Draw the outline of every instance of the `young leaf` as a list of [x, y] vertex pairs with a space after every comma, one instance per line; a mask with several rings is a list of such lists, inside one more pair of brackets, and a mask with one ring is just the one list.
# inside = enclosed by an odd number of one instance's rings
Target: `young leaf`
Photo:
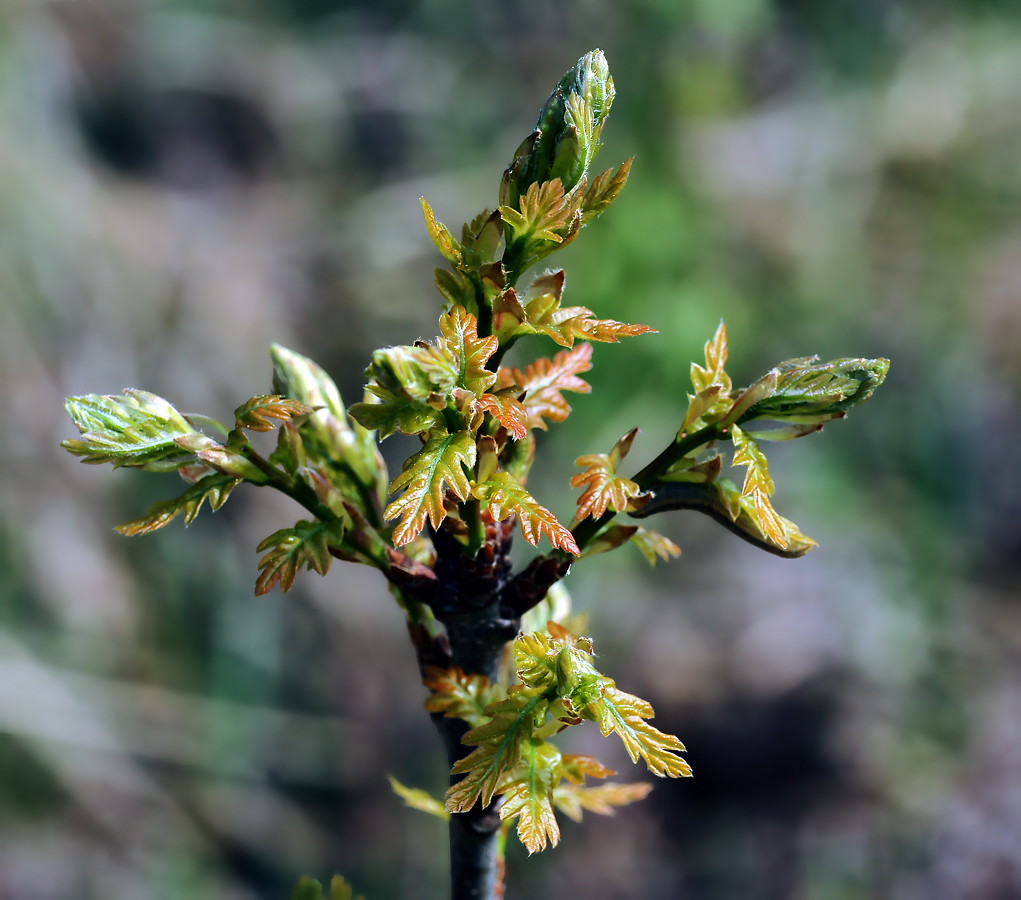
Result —
[[453, 373], [454, 384], [480, 396], [496, 382], [496, 373], [485, 369], [486, 362], [499, 347], [499, 340], [493, 335], [481, 339], [477, 333], [477, 319], [460, 306], [454, 306], [451, 311], [440, 318], [441, 339], [439, 343], [454, 361], [456, 367]]
[[[370, 379], [365, 391], [376, 401], [353, 404], [350, 411], [351, 417], [365, 428], [378, 430], [380, 439], [386, 438], [398, 430], [406, 434], [417, 434], [431, 429], [442, 421], [441, 411], [446, 404], [446, 398], [454, 385], [452, 376], [443, 383], [436, 383], [423, 367], [423, 349], [430, 350], [433, 358], [430, 362], [433, 375], [439, 375], [442, 367], [437, 364], [434, 348], [399, 346], [376, 351], [365, 375]], [[447, 366], [448, 374], [452, 363]]]
[[582, 552], [581, 558], [585, 558], [614, 550], [628, 542], [639, 530], [639, 526], [615, 524], [610, 524], [601, 530], [598, 535], [587, 543]]
[[526, 437], [528, 429], [527, 423], [528, 415], [522, 403], [509, 393], [501, 393], [496, 394], [486, 393], [479, 398], [479, 404], [481, 408], [492, 415], [508, 432], [516, 440], [521, 440]]
[[193, 460], [194, 456], [176, 443], [175, 438], [198, 433], [169, 402], [151, 393], [127, 388], [122, 395], [88, 395], [66, 398], [65, 407], [82, 435], [81, 439], [66, 440], [60, 445], [87, 464], [111, 463], [114, 468], [123, 466], [144, 468], [150, 471], [172, 471]]
[[466, 432], [451, 434], [437, 428], [423, 448], [405, 463], [405, 469], [391, 484], [391, 493], [404, 492], [386, 508], [384, 515], [385, 519], [400, 518], [392, 533], [395, 546], [407, 543], [422, 531], [428, 518], [435, 529], [445, 517], [444, 495], [447, 488], [453, 491], [460, 500], [468, 499], [471, 487], [463, 467], [472, 468], [476, 458], [476, 444]]
[[[280, 421], [285, 421], [312, 413], [313, 409], [303, 403], [277, 395], [259, 395], [249, 400], [235, 410], [236, 427], [264, 433], [273, 430]], [[273, 423], [273, 419], [279, 420]]]
[[463, 257], [463, 249], [459, 243], [445, 226], [438, 222], [429, 204], [423, 195], [420, 200], [429, 234], [440, 253], [455, 267], [461, 264]]
[[657, 562], [657, 557], [667, 561], [681, 554], [681, 550], [674, 542], [657, 532], [638, 526], [629, 539], [636, 545], [650, 565], [654, 567]]
[[515, 368], [511, 374], [511, 381], [519, 386], [526, 394], [522, 403], [528, 415], [527, 427], [547, 429], [544, 419], [559, 423], [566, 419], [571, 409], [561, 392], [566, 391], [589, 393], [592, 387], [576, 375], [591, 369], [591, 344], [580, 344], [571, 350], [558, 352], [553, 359], [537, 359], [522, 372]]
[[742, 491], [742, 500], [747, 497], [748, 511], [762, 532], [774, 543], [783, 548], [788, 548], [789, 542], [784, 521], [774, 510], [769, 499], [774, 489], [774, 483], [768, 472], [768, 464], [757, 443], [735, 425], [732, 429], [732, 436], [735, 449], [733, 465], [743, 464], [748, 467]]
[[597, 723], [604, 735], [617, 733], [632, 761], [636, 763], [639, 757], [644, 759], [650, 771], [661, 777], [678, 777], [689, 776], [693, 773], [688, 763], [676, 754], [685, 750], [684, 746], [676, 736], [663, 733], [644, 720], [654, 717], [654, 711], [648, 702], [617, 689], [612, 679], [602, 676], [600, 680], [601, 696], [579, 710], [579, 714]]
[[621, 784], [609, 783], [593, 787], [585, 787], [563, 782], [554, 789], [553, 798], [555, 807], [576, 822], [582, 822], [583, 810], [606, 816], [615, 816], [616, 808], [642, 800], [651, 792], [653, 785], [647, 782], [629, 783]]
[[597, 519], [604, 514], [609, 506], [616, 512], [623, 512], [630, 501], [641, 496], [641, 489], [634, 481], [616, 476], [617, 465], [626, 454], [637, 432], [637, 428], [631, 431], [615, 445], [610, 454], [587, 454], [576, 459], [575, 465], [588, 467], [585, 471], [572, 477], [571, 484], [574, 488], [585, 486], [583, 493], [577, 502], [579, 508], [575, 517], [580, 520], [590, 516]]
[[517, 515], [524, 539], [534, 546], [537, 545], [541, 536], [545, 533], [552, 544], [577, 556], [580, 552], [569, 530], [562, 525], [549, 510], [539, 504], [515, 478], [507, 472], [496, 472], [485, 482], [475, 485], [472, 491], [474, 497], [484, 502], [495, 520], [502, 521], [512, 515]]
[[559, 178], [541, 183], [532, 183], [519, 202], [519, 209], [501, 205], [499, 211], [503, 220], [510, 228], [515, 238], [533, 246], [542, 242], [562, 243], [573, 228], [575, 232], [580, 225], [580, 213], [577, 208], [582, 198], [576, 195], [565, 196], [564, 187]]
[[444, 670], [428, 666], [422, 683], [431, 691], [425, 702], [425, 709], [432, 714], [442, 714], [447, 717], [461, 719], [474, 728], [488, 722], [489, 718], [484, 711], [487, 706], [504, 698], [504, 690], [498, 685], [491, 684], [485, 676], [476, 674], [468, 675], [458, 668]]
[[728, 358], [727, 335], [725, 325], [722, 320], [712, 339], [706, 342], [704, 351], [706, 363], [705, 367], [699, 366], [696, 362], [691, 364], [691, 380], [697, 394], [715, 385], [720, 385], [724, 395], [732, 389], [732, 381], [725, 371], [725, 366]]
[[530, 853], [546, 849], [548, 839], [551, 846], [557, 846], [560, 833], [553, 809], [554, 788], [560, 779], [559, 770], [561, 755], [553, 745], [543, 741], [530, 741], [523, 744], [519, 761], [501, 780], [498, 790], [504, 798], [500, 811], [500, 819], [506, 821], [518, 816], [517, 835]]
[[593, 757], [581, 755], [563, 755], [561, 762], [561, 773], [564, 779], [575, 785], [584, 785], [586, 775], [602, 779], [617, 774], [614, 770], [609, 769]]
[[329, 571], [332, 560], [330, 546], [339, 547], [343, 539], [345, 526], [342, 518], [331, 522], [323, 522], [300, 520], [294, 527], [279, 530], [262, 541], [257, 548], [257, 552], [268, 551], [258, 564], [260, 574], [256, 583], [255, 594], [259, 596], [267, 593], [279, 582], [282, 591], [287, 592], [292, 586], [298, 570], [304, 565], [323, 576]]
[[451, 770], [452, 774], [466, 773], [464, 778], [451, 786], [446, 795], [446, 807], [449, 812], [467, 812], [479, 799], [484, 807], [489, 805], [501, 776], [518, 762], [524, 745], [530, 738], [535, 727], [544, 720], [548, 701], [541, 695], [521, 685], [510, 688], [509, 697], [487, 707], [485, 711], [490, 721], [467, 732], [462, 739], [462, 743], [477, 747], [468, 756], [455, 763]]
[[388, 779], [393, 790], [405, 803], [409, 807], [435, 816], [444, 820], [448, 820], [450, 815], [446, 810], [444, 803], [440, 800], [435, 798], [422, 789], [409, 788], [401, 783], [393, 775], [388, 775]]
[[214, 512], [219, 509], [242, 479], [218, 473], [212, 473], [202, 478], [187, 489], [180, 497], [154, 504], [145, 516], [115, 527], [117, 531], [127, 536], [147, 534], [165, 526], [180, 514], [184, 513], [184, 522], [187, 527], [196, 517], [206, 501]]
[[634, 157], [624, 162], [614, 174], [609, 168], [592, 180], [586, 191], [582, 206], [582, 224], [584, 225], [605, 211], [621, 192], [628, 178]]

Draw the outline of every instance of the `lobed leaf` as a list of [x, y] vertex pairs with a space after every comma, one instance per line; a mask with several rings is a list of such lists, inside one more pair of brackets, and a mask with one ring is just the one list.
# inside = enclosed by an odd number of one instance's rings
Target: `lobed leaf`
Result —
[[479, 395], [488, 390], [496, 380], [496, 373], [486, 369], [486, 363], [500, 345], [496, 336], [480, 338], [477, 333], [477, 319], [462, 307], [454, 306], [450, 312], [440, 317], [441, 345], [454, 361], [453, 382], [458, 386]]
[[541, 536], [545, 534], [553, 545], [577, 556], [579, 551], [571, 532], [561, 524], [549, 510], [539, 504], [509, 472], [495, 472], [487, 481], [474, 485], [471, 495], [485, 503], [495, 521], [502, 521], [512, 515], [517, 515], [523, 537], [533, 546], [537, 545]]
[[638, 548], [650, 565], [654, 567], [657, 562], [657, 558], [667, 561], [680, 555], [682, 551], [674, 542], [657, 532], [638, 526], [630, 539]]
[[571, 408], [562, 395], [563, 391], [586, 393], [591, 391], [590, 385], [577, 376], [591, 368], [591, 344], [582, 344], [569, 351], [561, 351], [552, 359], [538, 359], [523, 370], [513, 369], [509, 377], [525, 394], [522, 404], [526, 410], [528, 428], [547, 429], [544, 418], [554, 422], [562, 422], [568, 417]]
[[691, 378], [696, 394], [705, 390], [714, 385], [720, 385], [723, 393], [728, 393], [732, 388], [732, 381], [725, 371], [725, 367], [728, 357], [727, 335], [725, 324], [721, 321], [712, 339], [706, 342], [704, 350], [706, 363], [704, 367], [693, 362], [691, 366]]
[[242, 479], [219, 473], [213, 473], [203, 477], [187, 489], [180, 497], [154, 504], [146, 515], [115, 527], [117, 531], [127, 536], [133, 536], [147, 534], [162, 528], [183, 512], [185, 525], [190, 525], [202, 508], [203, 503], [208, 502], [211, 509], [215, 511], [219, 509]]
[[518, 763], [503, 776], [498, 789], [504, 798], [500, 810], [500, 819], [506, 821], [518, 817], [517, 835], [530, 854], [545, 849], [548, 841], [551, 846], [556, 846], [561, 835], [553, 808], [554, 788], [560, 779], [559, 770], [561, 755], [554, 746], [544, 741], [533, 740], [523, 744]]
[[614, 174], [610, 168], [594, 178], [587, 188], [582, 205], [582, 224], [584, 225], [602, 213], [615, 200], [622, 190], [628, 178], [634, 157], [624, 162]]
[[651, 792], [653, 784], [646, 782], [620, 784], [609, 783], [593, 787], [584, 787], [569, 783], [561, 783], [554, 789], [553, 798], [555, 807], [576, 822], [582, 822], [583, 810], [606, 816], [614, 816], [617, 808], [642, 800]]
[[489, 705], [485, 711], [490, 720], [468, 732], [462, 737], [462, 743], [476, 747], [467, 757], [456, 762], [451, 770], [452, 775], [464, 773], [465, 777], [450, 787], [446, 796], [446, 807], [449, 812], [467, 812], [479, 800], [484, 808], [491, 802], [500, 778], [519, 761], [525, 742], [530, 741], [533, 730], [545, 717], [547, 702], [542, 695], [519, 684], [511, 688], [507, 698]]
[[[378, 430], [380, 439], [385, 438], [397, 431], [407, 434], [417, 434], [427, 431], [442, 422], [442, 410], [446, 404], [446, 398], [453, 387], [453, 361], [446, 367], [439, 365], [435, 355], [435, 348], [430, 348], [430, 373], [426, 371], [423, 347], [401, 346], [374, 351], [372, 362], [366, 372], [369, 381], [365, 392], [374, 399], [352, 405], [350, 412], [351, 417], [365, 428]], [[449, 377], [438, 383], [433, 376], [441, 375], [445, 370]]]
[[508, 393], [501, 393], [496, 394], [486, 393], [479, 398], [479, 404], [481, 408], [492, 415], [508, 432], [516, 440], [522, 440], [526, 437], [528, 430], [528, 414], [522, 403], [514, 396]]
[[616, 512], [623, 512], [629, 503], [641, 495], [642, 491], [635, 482], [615, 475], [617, 466], [629, 449], [638, 429], [633, 428], [613, 449], [610, 454], [587, 454], [576, 459], [575, 465], [587, 467], [585, 471], [572, 477], [571, 486], [576, 488], [584, 486], [584, 490], [577, 502], [579, 507], [576, 516], [579, 521], [587, 517], [600, 518], [610, 507]]
[[483, 724], [489, 720], [484, 711], [487, 706], [505, 698], [503, 687], [491, 683], [486, 676], [475, 674], [467, 675], [460, 668], [442, 669], [430, 666], [425, 669], [423, 683], [431, 692], [425, 703], [426, 710], [432, 714], [442, 714], [446, 717], [461, 719], [473, 728]]
[[451, 434], [436, 428], [423, 448], [405, 463], [405, 469], [391, 484], [391, 493], [403, 492], [399, 498], [390, 503], [384, 514], [384, 519], [400, 518], [393, 532], [394, 545], [399, 546], [412, 540], [421, 532], [428, 520], [435, 529], [445, 517], [444, 494], [449, 487], [460, 500], [467, 499], [472, 489], [464, 469], [474, 466], [476, 455], [476, 444], [466, 431]]
[[331, 547], [339, 547], [343, 539], [345, 528], [345, 520], [339, 519], [331, 522], [300, 520], [294, 527], [279, 530], [262, 541], [257, 548], [257, 552], [268, 551], [258, 563], [260, 574], [256, 582], [255, 594], [259, 596], [267, 593], [279, 582], [282, 591], [287, 592], [293, 585], [297, 573], [302, 565], [324, 576], [329, 570], [332, 560]]
[[461, 264], [463, 257], [463, 249], [461, 245], [444, 225], [437, 220], [429, 204], [423, 195], [420, 200], [428, 231], [432, 240], [439, 251], [452, 265], [457, 266]]
[[313, 408], [297, 400], [273, 394], [274, 395], [260, 395], [252, 398], [235, 410], [236, 427], [259, 432], [267, 432], [272, 430], [282, 421], [286, 421], [313, 413]]
[[745, 434], [736, 424], [731, 430], [735, 451], [733, 459], [733, 465], [746, 465], [748, 469], [741, 493], [743, 504], [762, 532], [777, 546], [786, 549], [790, 543], [784, 521], [773, 508], [769, 499], [774, 490], [774, 483], [768, 472], [768, 464], [756, 441]]
[[693, 773], [688, 763], [676, 754], [685, 750], [684, 745], [674, 736], [661, 732], [646, 721], [654, 715], [651, 705], [646, 701], [617, 689], [612, 679], [602, 676], [600, 697], [579, 710], [579, 714], [596, 722], [604, 735], [615, 733], [620, 737], [629, 756], [635, 763], [640, 758], [644, 759], [650, 771], [661, 777], [678, 777], [689, 776]]

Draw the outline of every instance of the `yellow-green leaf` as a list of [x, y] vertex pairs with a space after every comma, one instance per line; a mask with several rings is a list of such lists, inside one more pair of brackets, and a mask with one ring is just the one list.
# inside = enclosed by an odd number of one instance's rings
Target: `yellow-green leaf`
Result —
[[215, 511], [219, 509], [242, 479], [219, 473], [212, 473], [202, 478], [186, 490], [180, 497], [154, 504], [145, 516], [117, 526], [116, 530], [128, 537], [150, 533], [168, 524], [183, 512], [185, 525], [191, 524], [201, 510], [203, 503], [208, 502], [211, 509]]
[[577, 556], [579, 551], [571, 532], [559, 522], [551, 512], [536, 501], [520, 483], [509, 472], [495, 472], [487, 481], [474, 485], [472, 495], [485, 503], [494, 519], [498, 522], [517, 514], [523, 537], [533, 546], [537, 545], [542, 535], [546, 535], [553, 545]]
[[399, 498], [390, 503], [384, 514], [386, 519], [400, 518], [393, 532], [394, 545], [406, 544], [420, 533], [428, 519], [435, 529], [446, 516], [443, 499], [448, 488], [461, 500], [467, 499], [472, 488], [464, 469], [474, 466], [476, 455], [476, 444], [466, 431], [449, 434], [437, 428], [423, 448], [406, 462], [404, 471], [391, 483], [391, 493], [403, 492]]
[[638, 526], [635, 532], [630, 536], [630, 540], [636, 545], [649, 564], [654, 567], [659, 559], [667, 561], [680, 555], [682, 551], [675, 543], [658, 532]]
[[273, 430], [279, 422], [310, 414], [314, 411], [313, 408], [297, 400], [287, 398], [277, 395], [260, 395], [252, 398], [235, 410], [236, 427], [264, 433]]
[[444, 820], [449, 820], [449, 815], [443, 802], [421, 789], [407, 787], [400, 782], [392, 775], [388, 775], [388, 779], [393, 790], [405, 803], [409, 807], [435, 816]]
[[556, 846], [561, 835], [553, 808], [554, 789], [559, 781], [560, 753], [554, 746], [543, 741], [530, 741], [523, 745], [519, 761], [501, 780], [498, 790], [504, 797], [499, 817], [506, 821], [518, 816], [517, 835], [530, 854], [545, 849], [548, 841], [551, 846]]
[[345, 524], [342, 518], [331, 522], [301, 520], [292, 528], [282, 529], [269, 536], [258, 545], [257, 552], [268, 551], [258, 564], [260, 571], [255, 590], [256, 595], [266, 594], [278, 582], [282, 591], [287, 592], [293, 584], [297, 573], [302, 565], [324, 576], [329, 570], [332, 560], [330, 547], [339, 547], [343, 539]]
[[462, 720], [472, 727], [480, 726], [490, 719], [484, 712], [486, 707], [504, 698], [505, 692], [501, 685], [491, 684], [487, 677], [479, 674], [466, 675], [460, 668], [442, 669], [427, 666], [422, 683], [431, 691], [424, 704], [428, 712]]

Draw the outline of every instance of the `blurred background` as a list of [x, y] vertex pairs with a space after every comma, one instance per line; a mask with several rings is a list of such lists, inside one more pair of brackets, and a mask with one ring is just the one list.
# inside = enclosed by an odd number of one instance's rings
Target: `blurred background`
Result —
[[[442, 793], [444, 756], [427, 717], [401, 615], [374, 572], [337, 562], [326, 578], [304, 573], [291, 593], [253, 597], [257, 541], [302, 516], [289, 500], [241, 487], [221, 512], [141, 538], [122, 539], [111, 528], [181, 490], [179, 478], [79, 465], [57, 445], [75, 432], [61, 405], [65, 395], [140, 387], [224, 420], [244, 398], [270, 389], [269, 341], [278, 341], [320, 361], [352, 402], [373, 347], [435, 336], [439, 299], [430, 282], [439, 258], [425, 233], [417, 200], [424, 193], [451, 227], [495, 203], [498, 178], [556, 80], [587, 49], [605, 50], [618, 91], [598, 169], [637, 155], [631, 181], [613, 208], [552, 262], [567, 268], [568, 301], [660, 332], [595, 350], [591, 396], [572, 396], [573, 417], [542, 436], [532, 491], [565, 521], [571, 518], [573, 461], [640, 425], [634, 469], [661, 450], [683, 416], [688, 368], [722, 316], [729, 326], [733, 378], [747, 384], [779, 360], [799, 355], [890, 357], [891, 375], [871, 403], [812, 439], [770, 447], [778, 508], [821, 544], [800, 562], [767, 557], [694, 513], [657, 522], [685, 551], [678, 561], [651, 571], [632, 547], [579, 565], [566, 584], [590, 623], [603, 670], [656, 706], [658, 726], [683, 738], [696, 778], [656, 784], [649, 799], [610, 818], [563, 823], [562, 846], [532, 858], [512, 847], [508, 898], [647, 898], [990, 898], [1021, 898], [1021, 164], [1021, 7], [1010, 0], [574, 0], [460, 4], [442, 0], [15, 0], [0, 5], [0, 803], [0, 896], [6, 900], [101, 898], [284, 898], [298, 875], [343, 873], [370, 900], [446, 897], [445, 825], [402, 806], [385, 777]], [[568, 741], [638, 781], [648, 774], [587, 725]], [[392, 466], [406, 447], [384, 444]]]

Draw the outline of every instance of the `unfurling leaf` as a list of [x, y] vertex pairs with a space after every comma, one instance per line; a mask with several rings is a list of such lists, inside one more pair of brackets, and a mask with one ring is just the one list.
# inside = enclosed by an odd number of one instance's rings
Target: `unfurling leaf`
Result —
[[706, 342], [704, 350], [706, 363], [704, 367], [693, 362], [691, 366], [691, 380], [697, 394], [715, 385], [720, 385], [724, 394], [728, 393], [732, 387], [732, 383], [724, 368], [728, 358], [727, 336], [725, 324], [721, 321], [712, 339]]
[[735, 448], [733, 461], [734, 465], [746, 465], [748, 469], [742, 490], [742, 500], [747, 499], [750, 513], [762, 532], [774, 543], [783, 548], [788, 548], [789, 541], [784, 521], [774, 510], [769, 499], [774, 490], [774, 483], [768, 472], [768, 464], [757, 443], [735, 425], [732, 429], [732, 436]]
[[502, 521], [512, 515], [517, 515], [524, 539], [534, 546], [537, 545], [541, 536], [545, 534], [553, 545], [577, 556], [580, 552], [569, 530], [562, 525], [551, 512], [537, 502], [520, 483], [509, 472], [496, 472], [486, 481], [475, 485], [472, 491], [473, 496], [485, 503], [495, 521]]
[[576, 822], [582, 822], [583, 809], [599, 815], [614, 816], [617, 808], [642, 800], [651, 792], [653, 785], [647, 782], [629, 783], [609, 783], [593, 787], [585, 787], [563, 782], [554, 789], [553, 799], [555, 807]]
[[421, 789], [411, 788], [404, 785], [393, 776], [389, 774], [388, 779], [393, 790], [405, 803], [409, 807], [435, 816], [447, 821], [450, 815], [447, 811], [443, 802]]
[[[386, 438], [398, 430], [406, 434], [419, 434], [442, 422], [442, 411], [446, 404], [446, 399], [454, 385], [452, 374], [439, 383], [432, 377], [441, 371], [435, 358], [431, 362], [431, 372], [427, 373], [423, 365], [423, 349], [435, 355], [435, 347], [408, 346], [393, 347], [375, 351], [366, 375], [369, 379], [365, 392], [375, 400], [354, 404], [350, 410], [351, 417], [365, 428], [378, 430], [380, 439]], [[452, 361], [447, 369], [452, 369]]]
[[560, 779], [559, 769], [561, 754], [553, 745], [541, 740], [523, 743], [518, 763], [502, 777], [498, 789], [504, 798], [499, 817], [506, 821], [518, 816], [517, 835], [530, 854], [546, 849], [548, 836], [550, 846], [556, 846], [559, 841], [560, 833], [553, 809], [554, 789]]
[[754, 404], [746, 421], [756, 418], [776, 420], [792, 424], [812, 425], [843, 416], [850, 409], [866, 401], [884, 380], [889, 368], [889, 361], [885, 359], [839, 359], [824, 363], [818, 362], [818, 356], [785, 361], [774, 370], [777, 374], [775, 387], [769, 396]]
[[487, 677], [479, 674], [467, 675], [458, 668], [445, 670], [434, 667], [427, 667], [424, 674], [423, 683], [431, 692], [424, 705], [428, 712], [462, 720], [472, 727], [481, 725], [490, 720], [484, 711], [487, 706], [504, 698], [504, 689], [498, 685], [491, 684]]
[[183, 512], [185, 525], [190, 525], [201, 509], [204, 502], [208, 501], [210, 508], [214, 511], [219, 509], [242, 479], [218, 473], [212, 473], [202, 478], [191, 486], [179, 497], [171, 500], [158, 502], [152, 506], [146, 515], [116, 527], [117, 531], [127, 536], [134, 536], [150, 533], [168, 524]]
[[264, 433], [273, 430], [279, 422], [310, 414], [313, 409], [300, 401], [277, 395], [259, 395], [249, 400], [235, 410], [236, 427]]
[[80, 439], [66, 440], [60, 445], [87, 464], [111, 463], [114, 467], [140, 467], [152, 471], [172, 471], [194, 460], [194, 456], [176, 443], [176, 438], [198, 433], [185, 418], [166, 400], [148, 392], [127, 388], [122, 395], [88, 395], [66, 398], [65, 407], [82, 435]]
[[437, 428], [423, 448], [405, 463], [405, 470], [391, 483], [391, 493], [404, 492], [388, 506], [384, 514], [385, 519], [400, 518], [393, 531], [393, 543], [397, 546], [407, 543], [420, 533], [428, 519], [435, 529], [446, 516], [443, 500], [445, 492], [448, 488], [461, 500], [467, 499], [472, 488], [464, 469], [474, 466], [476, 455], [476, 444], [467, 432], [449, 434]]
[[423, 195], [420, 200], [429, 234], [438, 250], [452, 265], [457, 266], [461, 264], [463, 257], [463, 249], [459, 243], [445, 226], [438, 222], [429, 204]]
[[476, 747], [469, 755], [455, 763], [451, 770], [452, 774], [467, 774], [447, 791], [446, 807], [449, 812], [467, 812], [479, 799], [483, 807], [489, 805], [501, 776], [519, 761], [525, 743], [530, 740], [536, 724], [544, 721], [547, 702], [544, 697], [518, 684], [511, 688], [508, 697], [487, 707], [485, 712], [489, 719], [486, 723], [470, 730], [462, 737], [462, 743]]
[[637, 427], [622, 438], [609, 454], [588, 454], [577, 458], [574, 465], [587, 467], [586, 471], [572, 477], [571, 484], [574, 488], [585, 486], [584, 492], [578, 500], [577, 520], [590, 516], [598, 518], [611, 508], [616, 512], [623, 512], [629, 503], [641, 495], [641, 489], [634, 481], [616, 476], [616, 468], [621, 459], [625, 456], [637, 432]]
[[589, 384], [577, 376], [591, 368], [591, 344], [581, 344], [569, 351], [561, 351], [552, 359], [538, 359], [524, 370], [514, 369], [510, 374], [510, 381], [526, 393], [522, 403], [528, 415], [528, 427], [546, 429], [545, 419], [559, 423], [566, 419], [571, 409], [561, 392], [568, 391], [587, 393], [592, 390]]
[[324, 522], [301, 520], [292, 528], [282, 529], [269, 536], [258, 545], [257, 552], [268, 551], [258, 564], [260, 571], [255, 590], [256, 596], [268, 593], [279, 582], [282, 591], [287, 592], [293, 584], [296, 575], [303, 564], [323, 576], [328, 572], [332, 561], [331, 547], [339, 548], [343, 539], [345, 524], [342, 518], [331, 522]]
[[614, 550], [628, 542], [639, 530], [639, 526], [615, 524], [610, 524], [603, 528], [596, 537], [590, 540], [583, 549], [581, 558], [585, 558]]
[[614, 174], [611, 168], [606, 170], [591, 181], [587, 188], [582, 206], [582, 224], [584, 225], [602, 213], [619, 195], [627, 181], [633, 161], [633, 157], [624, 162]]
[[636, 545], [650, 565], [654, 567], [657, 562], [657, 558], [667, 561], [681, 554], [681, 550], [674, 542], [657, 532], [638, 526], [629, 539]]

